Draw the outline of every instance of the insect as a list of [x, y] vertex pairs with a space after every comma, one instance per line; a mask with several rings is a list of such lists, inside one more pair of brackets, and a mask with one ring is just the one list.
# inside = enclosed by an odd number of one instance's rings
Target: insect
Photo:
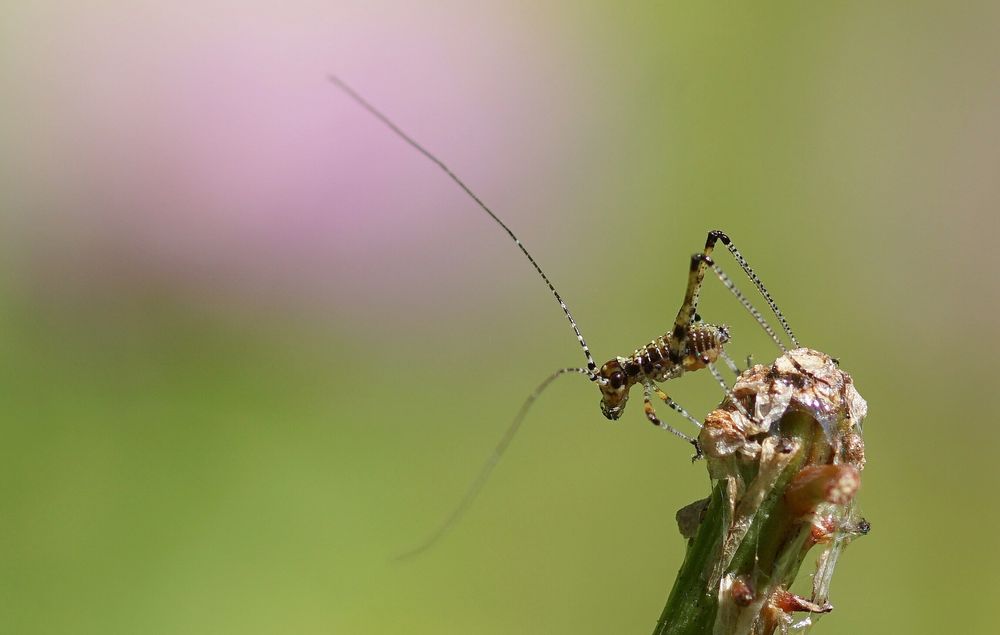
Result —
[[728, 326], [704, 323], [697, 311], [703, 279], [709, 269], [740, 302], [783, 352], [788, 350], [768, 322], [713, 259], [714, 250], [719, 243], [725, 246], [761, 294], [795, 348], [800, 346], [787, 321], [757, 275], [729, 237], [721, 231], [709, 231], [703, 250], [691, 257], [685, 294], [672, 326], [663, 334], [626, 356], [615, 357], [598, 366], [568, 306], [537, 262], [510, 228], [443, 162], [404, 132], [391, 120], [338, 77], [330, 75], [328, 79], [403, 140], [436, 165], [508, 234], [546, 284], [565, 314], [586, 359], [586, 366], [561, 368], [550, 375], [528, 396], [498, 444], [457, 506], [434, 533], [420, 545], [399, 557], [404, 558], [424, 551], [439, 539], [458, 521], [481, 490], [514, 437], [532, 404], [557, 377], [573, 374], [582, 375], [597, 385], [601, 394], [600, 407], [604, 416], [613, 421], [621, 417], [633, 388], [641, 387], [646, 418], [656, 426], [684, 439], [695, 447], [695, 459], [700, 458], [701, 450], [696, 439], [659, 419], [653, 404], [654, 396], [699, 428], [701, 424], [663, 390], [660, 383], [706, 367], [737, 407], [742, 409], [715, 365], [720, 359], [737, 375], [741, 371], [723, 348], [731, 340]]

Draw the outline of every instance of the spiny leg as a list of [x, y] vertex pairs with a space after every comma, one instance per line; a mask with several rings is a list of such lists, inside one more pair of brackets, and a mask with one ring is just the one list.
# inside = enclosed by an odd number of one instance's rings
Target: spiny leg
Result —
[[687, 342], [687, 335], [689, 327], [696, 319], [701, 287], [703, 282], [706, 266], [711, 263], [711, 246], [706, 245], [705, 253], [694, 254], [691, 258], [688, 282], [683, 302], [677, 314], [668, 344], [671, 361], [678, 364], [683, 357]]
[[684, 299], [675, 319], [669, 348], [671, 355], [672, 361], [677, 362], [682, 358], [686, 342], [687, 330], [692, 322], [700, 320], [697, 311], [700, 298], [700, 290], [702, 285], [706, 267], [715, 265], [712, 256], [716, 243], [721, 240], [731, 251], [764, 294], [773, 309], [778, 311], [766, 291], [743, 257], [735, 249], [727, 235], [720, 231], [712, 231], [708, 233], [703, 252], [692, 255], [689, 273], [689, 277]]
[[730, 370], [738, 377], [743, 373], [735, 362], [724, 349], [720, 349], [719, 353]]
[[[672, 409], [690, 421], [700, 429], [703, 427], [701, 423], [693, 417], [681, 406], [666, 394], [664, 391], [654, 384], [647, 384], [646, 389], [651, 390], [665, 403]], [[692, 458], [692, 461], [696, 461], [704, 456], [700, 445], [697, 439], [694, 439], [688, 439], [695, 448], [695, 454]], [[648, 393], [647, 391], [647, 407], [648, 405]], [[681, 438], [687, 438], [684, 434]]]
[[795, 348], [799, 348], [799, 343], [786, 319], [761, 281], [742, 254], [723, 231], [716, 230], [709, 232], [706, 242], [705, 254], [710, 255], [716, 241], [721, 241], [754, 284], [765, 300], [779, 321]]
[[660, 399], [672, 409], [687, 419], [697, 427], [700, 429], [703, 427], [702, 423], [689, 414], [684, 408], [665, 393], [660, 387], [653, 384], [652, 386], [653, 390], [659, 399]]
[[583, 374], [593, 381], [603, 383], [602, 379], [586, 368], [563, 368], [550, 375], [528, 396], [495, 448], [481, 468], [479, 473], [469, 486], [465, 494], [453, 511], [433, 533], [421, 543], [412, 549], [398, 556], [397, 560], [408, 559], [430, 548], [448, 532], [463, 516], [485, 485], [494, 469], [514, 438], [530, 408], [544, 390], [557, 378], [565, 374]]
[[[644, 409], [647, 419], [656, 426], [669, 432], [695, 445], [696, 445], [696, 440], [659, 419], [651, 402], [651, 393], [655, 390], [659, 396], [669, 398], [652, 384], [644, 384]], [[681, 407], [671, 400], [667, 404], [682, 413], [701, 427], [701, 424], [692, 418]]]
[[712, 262], [710, 266], [715, 274], [721, 282], [738, 300], [770, 337], [783, 353], [787, 352], [787, 348], [767, 321], [762, 315], [736, 286], [732, 280], [716, 263]]
[[671, 359], [676, 362], [681, 359], [686, 343], [687, 330], [692, 322], [696, 319], [701, 287], [706, 267], [710, 267], [723, 284], [740, 302], [784, 353], [787, 349], [760, 313], [713, 260], [712, 256], [716, 243], [721, 241], [727, 248], [767, 302], [795, 347], [800, 346], [787, 321], [760, 279], [728, 236], [723, 232], [717, 230], [709, 232], [703, 252], [692, 256], [688, 282], [684, 300], [675, 320], [670, 343]]
[[722, 375], [714, 364], [710, 363], [707, 366], [711, 373], [725, 393], [730, 402], [734, 404], [740, 414], [749, 420], [757, 423], [755, 419], [751, 416], [740, 401], [736, 397], [729, 387]]
[[[716, 243], [720, 240], [728, 246], [731, 241], [723, 232], [713, 231], [708, 234], [703, 251], [692, 255], [690, 264], [688, 281], [683, 302], [676, 316], [669, 343], [669, 349], [672, 361], [676, 363], [682, 359], [686, 345], [687, 333], [691, 324], [700, 318], [697, 312], [700, 296], [700, 292], [704, 277], [706, 268], [710, 266], [715, 267], [712, 255]], [[744, 264], [742, 256], [738, 256]]]

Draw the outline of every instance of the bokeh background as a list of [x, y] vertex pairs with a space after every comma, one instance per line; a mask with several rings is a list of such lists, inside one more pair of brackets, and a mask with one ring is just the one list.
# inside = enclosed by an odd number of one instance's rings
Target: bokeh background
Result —
[[[992, 541], [996, 525], [998, 238], [1000, 139], [1000, 6], [995, 3], [777, 3], [769, 5], [407, 2], [147, 3], [118, 1], [7, 3], [0, 11], [0, 510], [0, 633], [644, 633], [652, 629], [684, 553], [673, 511], [709, 491], [704, 465], [689, 463], [690, 447], [648, 425], [634, 404], [616, 425], [601, 417], [594, 388], [576, 377], [552, 386], [465, 520], [432, 551], [401, 565], [391, 557], [419, 542], [452, 509], [527, 393], [552, 369], [584, 361], [558, 307], [512, 243], [441, 173], [323, 79], [336, 71], [451, 165], [520, 235], [567, 299], [599, 359], [626, 353], [666, 329], [680, 302], [688, 259], [712, 228], [726, 229], [757, 268], [805, 343], [840, 357], [869, 403], [867, 468], [860, 500], [874, 531], [847, 551], [833, 583], [834, 611], [814, 633], [988, 633], [1000, 562]], [[775, 352], [738, 305], [710, 281], [701, 306], [706, 319], [733, 325], [733, 353], [769, 360]], [[720, 398], [711, 376], [697, 374], [669, 386], [680, 403], [702, 415]]]

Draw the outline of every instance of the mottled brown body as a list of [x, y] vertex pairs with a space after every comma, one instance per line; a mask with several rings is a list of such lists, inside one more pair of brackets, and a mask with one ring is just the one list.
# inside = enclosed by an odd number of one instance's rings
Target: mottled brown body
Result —
[[628, 357], [617, 357], [604, 363], [597, 375], [605, 380], [599, 384], [602, 394], [601, 408], [604, 415], [613, 420], [619, 418], [628, 399], [630, 389], [636, 384], [645, 385], [658, 383], [680, 376], [685, 372], [698, 370], [717, 361], [730, 337], [727, 326], [697, 322], [688, 326], [685, 332], [684, 345], [675, 355], [671, 353], [671, 332], [657, 338], [635, 351]]

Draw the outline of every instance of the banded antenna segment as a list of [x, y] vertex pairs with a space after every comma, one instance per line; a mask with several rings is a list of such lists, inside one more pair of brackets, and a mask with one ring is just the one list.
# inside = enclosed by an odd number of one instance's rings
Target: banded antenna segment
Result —
[[471, 198], [484, 211], [505, 231], [523, 253], [546, 284], [561, 307], [572, 328], [587, 359], [587, 368], [591, 371], [595, 371], [597, 366], [581, 332], [567, 305], [542, 269], [520, 240], [513, 232], [467, 185], [439, 159], [403, 131], [390, 119], [361, 96], [352, 88], [337, 76], [331, 74], [327, 76], [329, 81], [343, 91], [363, 108], [379, 120], [403, 140], [435, 164]]

